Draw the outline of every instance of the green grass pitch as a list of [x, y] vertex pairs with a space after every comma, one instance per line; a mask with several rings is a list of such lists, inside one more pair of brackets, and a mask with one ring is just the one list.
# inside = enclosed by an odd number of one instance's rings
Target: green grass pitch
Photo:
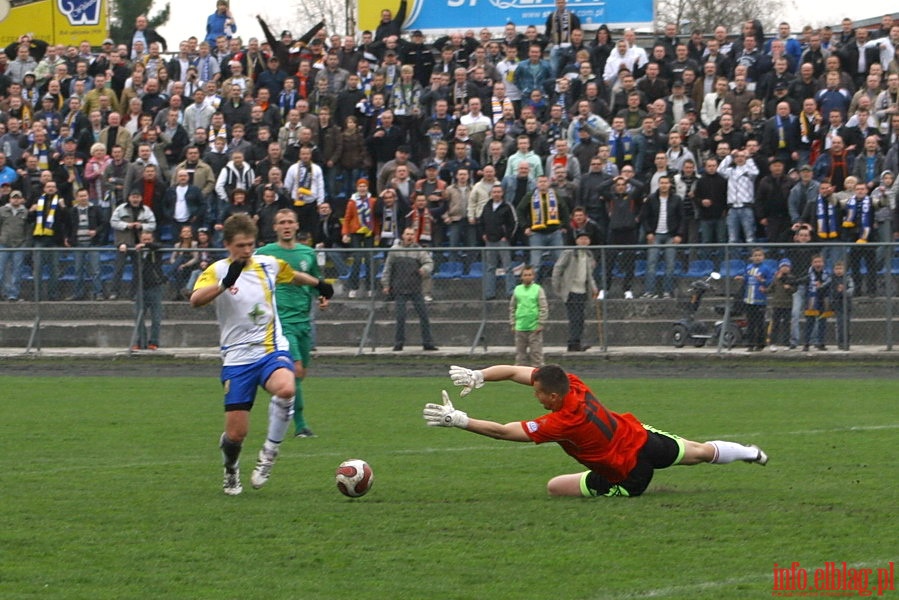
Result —
[[[308, 418], [319, 438], [286, 441], [268, 486], [258, 491], [249, 488], [249, 475], [265, 431], [266, 404], [257, 405], [243, 457], [244, 495], [223, 496], [218, 441], [222, 423], [220, 386], [213, 378], [0, 377], [0, 499], [0, 594], [2, 598], [128, 599], [132, 598], [241, 599], [288, 597], [310, 599], [483, 599], [770, 598], [774, 563], [814, 569], [829, 561], [876, 569], [895, 560], [899, 527], [896, 515], [897, 381], [846, 379], [625, 379], [588, 382], [612, 410], [634, 413], [644, 422], [695, 440], [725, 439], [761, 445], [772, 457], [767, 468], [743, 464], [676, 467], [658, 472], [647, 493], [640, 499], [549, 499], [544, 490], [549, 477], [579, 469], [558, 447], [500, 442], [456, 430], [426, 428], [420, 414], [424, 402], [438, 401], [448, 379], [418, 378], [308, 379], [305, 386]], [[455, 403], [473, 416], [505, 422], [539, 415], [542, 410], [527, 387], [494, 383]], [[374, 467], [375, 485], [366, 497], [352, 501], [339, 494], [332, 479], [335, 467], [347, 458], [364, 458]]]

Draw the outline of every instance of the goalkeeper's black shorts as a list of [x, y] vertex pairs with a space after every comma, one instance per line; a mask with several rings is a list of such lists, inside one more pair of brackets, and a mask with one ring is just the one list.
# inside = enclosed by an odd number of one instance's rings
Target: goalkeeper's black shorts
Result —
[[586, 471], [581, 481], [581, 490], [585, 496], [639, 496], [645, 491], [652, 479], [655, 469], [662, 469], [679, 463], [683, 458], [685, 450], [683, 440], [678, 436], [654, 428], [644, 424], [648, 434], [646, 442], [638, 454], [637, 463], [624, 480], [613, 483], [603, 476], [593, 471]]

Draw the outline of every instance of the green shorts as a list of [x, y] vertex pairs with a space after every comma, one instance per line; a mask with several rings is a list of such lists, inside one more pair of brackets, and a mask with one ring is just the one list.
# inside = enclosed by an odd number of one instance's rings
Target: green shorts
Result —
[[299, 360], [305, 368], [309, 366], [311, 361], [311, 326], [310, 322], [288, 323], [282, 322], [282, 330], [289, 345], [289, 351], [295, 362]]

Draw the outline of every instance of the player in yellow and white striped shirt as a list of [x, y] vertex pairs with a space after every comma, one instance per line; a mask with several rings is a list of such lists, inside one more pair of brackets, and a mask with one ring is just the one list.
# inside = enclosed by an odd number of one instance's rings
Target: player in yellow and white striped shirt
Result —
[[249, 427], [249, 414], [254, 402], [257, 385], [272, 394], [269, 410], [268, 433], [251, 478], [252, 486], [257, 489], [266, 483], [291, 419], [295, 390], [293, 362], [277, 316], [275, 289], [277, 282], [315, 286], [323, 297], [330, 298], [334, 293], [330, 284], [305, 273], [294, 271], [284, 261], [266, 256], [254, 256], [257, 232], [256, 224], [244, 213], [227, 218], [224, 224], [224, 244], [230, 256], [210, 265], [199, 277], [190, 300], [192, 306], [197, 307], [214, 302], [221, 332], [220, 336], [223, 365], [221, 378], [225, 392], [225, 429], [220, 440], [225, 470], [223, 488], [226, 494], [236, 495], [242, 492], [239, 474], [239, 455]]

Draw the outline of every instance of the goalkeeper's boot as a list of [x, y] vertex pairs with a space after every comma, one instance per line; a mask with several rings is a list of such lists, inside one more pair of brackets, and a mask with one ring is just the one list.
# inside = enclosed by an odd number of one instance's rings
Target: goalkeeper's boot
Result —
[[228, 495], [239, 495], [243, 490], [240, 480], [240, 473], [239, 468], [228, 469], [227, 466], [224, 471], [223, 488], [224, 493]]
[[267, 451], [264, 447], [259, 453], [257, 464], [251, 476], [251, 481], [253, 488], [258, 489], [262, 487], [268, 480], [273, 466], [278, 453], [277, 450], [273, 451]]
[[758, 464], [764, 467], [768, 461], [768, 457], [766, 453], [757, 446], [753, 444], [747, 446], [754, 449], [759, 453], [755, 459], [749, 459], [744, 462]]

